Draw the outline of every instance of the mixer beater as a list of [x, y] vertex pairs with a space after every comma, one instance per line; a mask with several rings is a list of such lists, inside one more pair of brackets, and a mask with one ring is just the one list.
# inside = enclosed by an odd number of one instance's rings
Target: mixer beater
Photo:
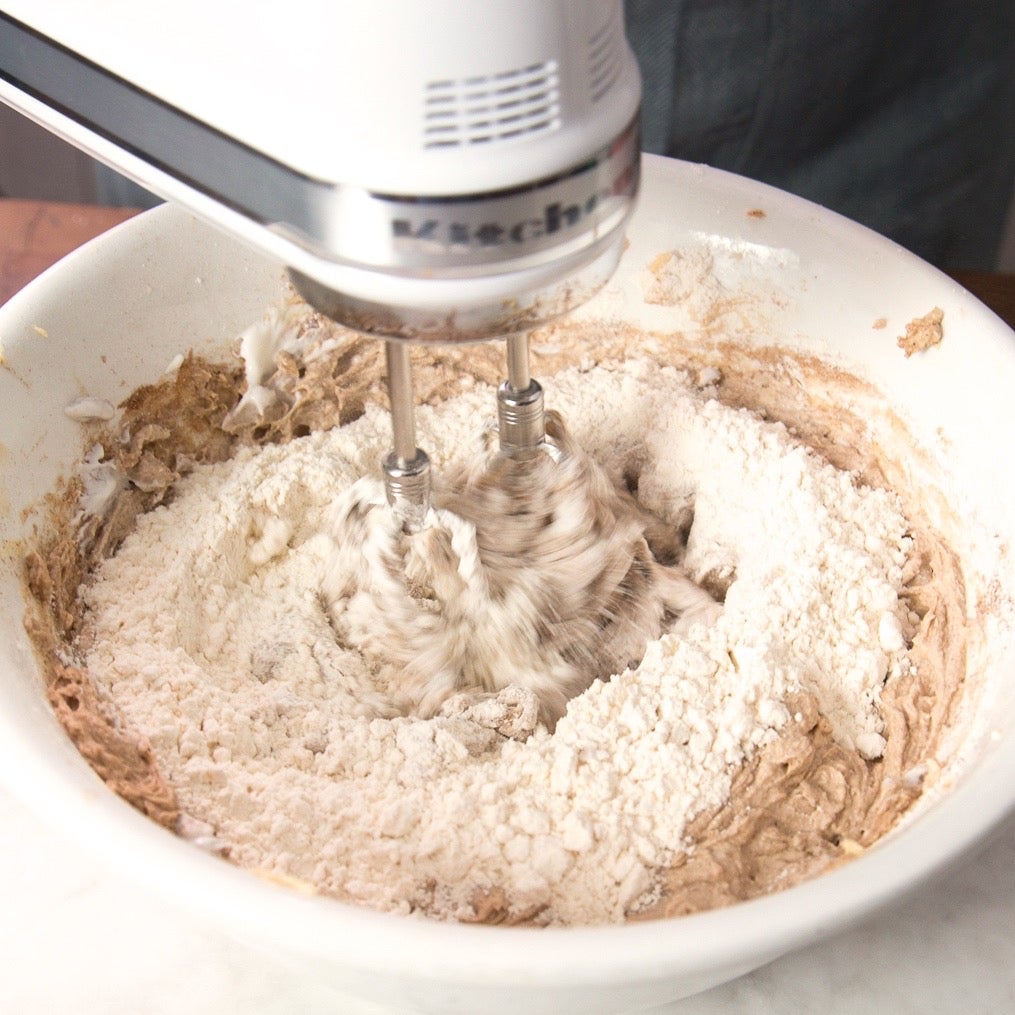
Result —
[[382, 464], [387, 500], [406, 531], [415, 532], [420, 530], [430, 506], [432, 483], [430, 460], [424, 451], [417, 447], [414, 417], [414, 403], [409, 344], [388, 340], [385, 344], [385, 349], [393, 439], [392, 449], [384, 458]]
[[506, 338], [508, 378], [500, 386], [497, 392], [499, 445], [503, 453], [517, 460], [530, 458], [546, 446], [546, 434], [543, 389], [530, 375], [528, 339], [527, 335], [517, 334]]
[[[388, 340], [385, 344], [388, 389], [392, 420], [393, 446], [382, 462], [385, 490], [388, 502], [408, 533], [420, 531], [431, 504], [432, 488], [431, 464], [428, 456], [416, 443], [410, 349], [407, 343]], [[546, 439], [543, 388], [530, 374], [528, 335], [517, 333], [506, 338], [507, 378], [497, 390], [497, 427], [500, 452], [516, 461], [524, 461], [541, 452], [559, 453]]]

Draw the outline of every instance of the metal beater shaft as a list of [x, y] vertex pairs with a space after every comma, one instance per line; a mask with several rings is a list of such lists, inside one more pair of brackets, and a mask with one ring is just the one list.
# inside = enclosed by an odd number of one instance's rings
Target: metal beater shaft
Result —
[[416, 446], [412, 377], [408, 343], [386, 341], [385, 348], [393, 433], [393, 450], [382, 460], [387, 501], [408, 532], [419, 531], [430, 505], [431, 485], [430, 463], [427, 455]]
[[501, 384], [498, 390], [498, 421], [500, 448], [502, 452], [516, 458], [524, 458], [536, 453], [545, 440], [545, 424], [542, 386], [531, 378], [529, 364], [528, 335], [516, 333], [507, 339], [508, 380]]
[[508, 384], [516, 393], [527, 389], [531, 382], [528, 337], [524, 334], [513, 334], [506, 339], [508, 375]]

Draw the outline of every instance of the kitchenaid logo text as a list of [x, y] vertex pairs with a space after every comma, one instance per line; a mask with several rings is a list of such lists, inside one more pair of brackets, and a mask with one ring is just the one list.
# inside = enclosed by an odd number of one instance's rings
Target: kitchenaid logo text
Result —
[[620, 175], [611, 186], [591, 195], [583, 201], [570, 203], [556, 202], [546, 204], [537, 217], [528, 217], [514, 222], [488, 221], [479, 224], [430, 218], [421, 221], [402, 218], [392, 220], [394, 240], [447, 249], [480, 247], [485, 248], [512, 245], [523, 245], [574, 227], [592, 216], [606, 199], [633, 191], [633, 173], [628, 169]]

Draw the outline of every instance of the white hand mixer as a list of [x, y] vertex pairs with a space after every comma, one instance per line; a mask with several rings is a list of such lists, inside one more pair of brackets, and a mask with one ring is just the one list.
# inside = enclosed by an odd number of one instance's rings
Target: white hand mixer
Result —
[[394, 439], [383, 465], [388, 499], [410, 530], [420, 524], [430, 498], [429, 461], [416, 444], [408, 342], [448, 343], [507, 337], [508, 377], [497, 395], [501, 446], [507, 454], [524, 455], [544, 439], [541, 387], [529, 375], [526, 331], [584, 301], [608, 279], [617, 264], [638, 187], [640, 78], [624, 32], [621, 0], [290, 0], [285, 5], [229, 0], [106, 0], [96, 5], [67, 0], [0, 0], [0, 99], [166, 199], [173, 200], [286, 263], [294, 287], [315, 308], [347, 326], [385, 338]]

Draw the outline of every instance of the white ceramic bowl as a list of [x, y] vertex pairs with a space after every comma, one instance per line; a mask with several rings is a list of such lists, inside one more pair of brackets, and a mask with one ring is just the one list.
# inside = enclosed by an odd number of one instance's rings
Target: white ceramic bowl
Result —
[[[1015, 635], [997, 622], [974, 666], [984, 686], [953, 788], [858, 860], [809, 882], [750, 903], [674, 920], [614, 927], [536, 930], [450, 925], [392, 917], [290, 892], [232, 868], [153, 825], [106, 789], [68, 741], [44, 702], [38, 668], [23, 630], [19, 562], [32, 521], [24, 516], [81, 455], [80, 430], [62, 408], [83, 392], [117, 402], [138, 384], [156, 379], [177, 353], [190, 349], [219, 351], [269, 304], [283, 285], [282, 270], [170, 206], [144, 214], [72, 254], [0, 309], [1, 370], [0, 577], [0, 779], [129, 879], [150, 884], [195, 916], [294, 963], [306, 977], [373, 1000], [422, 1011], [538, 1013], [629, 1011], [692, 994], [821, 938], [887, 903], [965, 851], [1003, 817], [1015, 801]], [[755, 293], [740, 323], [762, 343], [777, 341], [827, 356], [877, 385], [962, 496], [958, 509], [971, 523], [958, 537], [971, 597], [993, 585], [1004, 597], [1015, 590], [1015, 556], [1001, 549], [1015, 545], [1015, 471], [998, 464], [1012, 444], [1015, 335], [962, 288], [893, 244], [823, 209], [758, 184], [698, 166], [647, 157], [642, 197], [621, 268], [606, 292], [578, 313], [582, 321], [618, 320], [659, 332], [696, 327], [681, 306], [648, 306], [643, 299], [646, 267], [660, 251], [706, 249], [731, 286]], [[893, 337], [935, 305], [945, 310], [944, 344], [904, 361]]]

